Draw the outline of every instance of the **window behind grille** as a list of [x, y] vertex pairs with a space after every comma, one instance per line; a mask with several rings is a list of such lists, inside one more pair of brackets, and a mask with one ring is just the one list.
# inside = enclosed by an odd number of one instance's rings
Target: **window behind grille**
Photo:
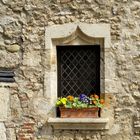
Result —
[[58, 97], [65, 97], [69, 95], [73, 95], [73, 96], [77, 97], [82, 93], [89, 95], [93, 93], [95, 93], [99, 95], [100, 91], [100, 46], [98, 45], [73, 45], [71, 46], [57, 46], [58, 74]]

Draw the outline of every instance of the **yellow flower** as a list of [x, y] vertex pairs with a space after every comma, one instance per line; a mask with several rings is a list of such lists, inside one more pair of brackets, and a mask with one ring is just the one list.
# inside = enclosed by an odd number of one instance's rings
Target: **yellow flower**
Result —
[[62, 102], [61, 101], [57, 101], [56, 104], [58, 106], [62, 105]]
[[67, 98], [61, 98], [61, 100], [60, 100], [64, 106], [65, 104], [66, 106]]
[[72, 102], [73, 100], [74, 102], [74, 97], [70, 95], [66, 97], [68, 98], [67, 99]]

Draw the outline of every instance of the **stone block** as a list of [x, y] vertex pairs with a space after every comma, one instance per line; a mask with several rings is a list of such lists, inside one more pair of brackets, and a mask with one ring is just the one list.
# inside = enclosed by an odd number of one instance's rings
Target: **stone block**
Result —
[[0, 19], [0, 25], [6, 25], [16, 21], [12, 16], [2, 16]]
[[120, 82], [115, 79], [109, 80], [110, 79], [106, 79], [105, 82], [105, 93], [117, 93], [123, 91], [122, 87]]
[[3, 29], [0, 25], [0, 33], [3, 33]]
[[38, 51], [31, 51], [33, 52], [28, 52], [24, 54], [23, 59], [23, 65], [32, 66], [36, 66], [40, 65], [41, 61], [41, 59], [40, 52]]
[[116, 61], [114, 57], [114, 54], [110, 52], [107, 52], [106, 50], [105, 55], [105, 78], [107, 79], [111, 79], [116, 77], [115, 73], [116, 69], [116, 62], [114, 61]]
[[[50, 109], [51, 111], [54, 110], [55, 110], [53, 106], [50, 104], [49, 100], [41, 98], [37, 97], [39, 98], [34, 98], [33, 102], [32, 103], [34, 107], [33, 108], [34, 108], [34, 112], [37, 112], [35, 113], [46, 119], [49, 115], [51, 115]], [[31, 111], [32, 109], [32, 108], [30, 105]]]
[[15, 131], [13, 128], [8, 128], [10, 129], [7, 129], [6, 135], [7, 133], [6, 137], [7, 135], [7, 140], [16, 140], [16, 136]]
[[114, 124], [108, 133], [111, 135], [111, 134], [115, 134], [113, 135], [120, 133], [120, 128], [119, 124]]
[[68, 130], [74, 130], [72, 129], [77, 130], [105, 130], [109, 129], [109, 124], [108, 126], [109, 119], [107, 118], [49, 118], [48, 120], [48, 124], [54, 128], [52, 129]]
[[9, 107], [9, 89], [1, 87], [0, 90], [0, 109], [1, 107], [0, 116], [0, 121], [4, 121], [7, 120], [8, 111]]
[[12, 66], [12, 68], [17, 66], [19, 63], [19, 57], [20, 57], [18, 53], [8, 53], [8, 52], [4, 50], [0, 50], [0, 63], [1, 61], [0, 66], [1, 67], [11, 68]]
[[16, 44], [14, 45], [8, 46], [6, 47], [7, 51], [12, 52], [10, 53], [18, 52], [20, 50], [20, 46]]
[[6, 137], [6, 129], [4, 125], [4, 123], [0, 122], [0, 140], [7, 140]]
[[73, 1], [71, 0], [60, 0], [61, 3], [67, 3]]

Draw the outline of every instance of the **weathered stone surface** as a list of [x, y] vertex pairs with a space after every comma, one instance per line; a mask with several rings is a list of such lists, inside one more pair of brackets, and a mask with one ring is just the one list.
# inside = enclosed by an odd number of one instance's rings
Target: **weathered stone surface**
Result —
[[16, 140], [16, 134], [15, 129], [11, 128], [8, 128], [6, 133], [7, 139], [8, 140]]
[[8, 1], [9, 0], [2, 0], [2, 1], [5, 5]]
[[137, 92], [133, 92], [133, 96], [138, 99], [140, 99], [140, 94], [137, 90]]
[[3, 33], [3, 29], [0, 25], [0, 33]]
[[30, 66], [34, 66], [32, 67], [36, 66], [39, 66], [41, 62], [41, 58], [40, 53], [39, 51], [32, 51], [30, 52], [26, 52], [28, 53], [24, 54], [23, 59], [23, 65]]
[[3, 140], [7, 140], [6, 137], [6, 129], [4, 125], [4, 123], [0, 122], [0, 139]]
[[111, 135], [114, 134], [112, 135], [120, 133], [120, 128], [119, 124], [114, 124], [112, 128], [109, 130], [109, 134]]
[[0, 121], [6, 121], [8, 116], [9, 106], [9, 95], [10, 97], [9, 93], [9, 89], [2, 87], [0, 87], [0, 105], [1, 109], [0, 114]]
[[67, 3], [73, 0], [60, 0], [61, 3]]
[[[21, 69], [23, 70], [22, 71], [27, 79], [30, 79], [31, 82], [36, 82], [39, 81], [37, 82], [42, 81], [41, 77], [42, 73], [42, 69], [40, 68], [36, 69], [35, 67], [25, 67]], [[42, 86], [36, 83], [36, 87], [34, 88], [38, 89], [42, 87], [39, 86]]]
[[6, 45], [6, 50], [12, 53], [17, 52], [20, 50], [20, 46], [16, 44], [15, 45], [7, 46]]
[[13, 22], [7, 25], [5, 25], [3, 29], [4, 29], [4, 33], [3, 33], [5, 37], [9, 39], [10, 38], [12, 40], [18, 39], [20, 37], [21, 33], [21, 27], [22, 27], [19, 23], [15, 21], [16, 22]]
[[55, 113], [54, 112], [50, 112], [50, 110], [54, 110], [54, 108], [53, 108], [48, 100], [41, 98], [38, 97], [37, 99], [33, 99], [31, 109], [32, 107], [33, 106], [35, 113], [39, 114], [37, 115], [44, 117], [42, 118], [46, 118], [48, 115], [51, 116]]
[[21, 103], [19, 98], [17, 94], [13, 94], [15, 95], [11, 95], [11, 99], [10, 97], [11, 101], [10, 107], [11, 109], [11, 116], [14, 118], [20, 118], [22, 115]]
[[4, 25], [9, 24], [16, 21], [12, 16], [3, 16], [1, 17], [0, 18], [0, 25]]
[[[0, 85], [0, 122], [0, 140], [14, 140], [19, 138], [28, 139], [53, 140], [132, 140], [140, 140], [140, 112], [140, 66], [140, 45], [139, 40], [140, 36], [139, 32], [140, 6], [140, 0], [57, 0], [0, 0], [0, 68], [13, 68], [16, 75], [15, 79], [18, 86], [12, 86], [8, 83], [4, 85]], [[103, 50], [102, 64], [105, 68], [101, 71], [103, 80], [101, 84], [103, 92], [108, 92], [112, 94], [115, 100], [108, 104], [108, 107], [103, 110], [105, 116], [113, 116], [109, 121], [114, 123], [110, 128], [110, 130], [105, 132], [85, 131], [61, 131], [52, 130], [48, 127], [46, 122], [49, 116], [54, 116], [54, 114], [48, 112], [54, 105], [50, 105], [50, 99], [53, 95], [48, 94], [50, 90], [50, 85], [52, 85], [52, 92], [56, 87], [57, 76], [54, 83], [48, 78], [50, 74], [54, 79], [54, 73], [50, 73], [50, 70], [56, 70], [49, 65], [55, 62], [52, 57], [50, 49], [46, 50], [45, 43], [45, 26], [49, 26], [67, 23], [79, 22], [95, 24], [106, 23], [110, 24], [111, 28], [111, 43], [108, 44], [109, 49]], [[28, 125], [23, 122], [29, 122], [30, 119], [34, 120], [35, 125], [28, 129], [27, 130]], [[103, 32], [101, 28], [96, 30], [96, 34]], [[21, 137], [20, 132], [24, 135], [26, 137]], [[48, 74], [44, 79], [44, 73]], [[75, 34], [80, 31], [78, 30], [72, 34]], [[20, 46], [16, 46], [12, 44], [17, 44]], [[50, 36], [55, 32], [51, 32]], [[35, 127], [35, 135], [33, 127]], [[93, 32], [90, 29], [89, 33]]]
[[5, 46], [4, 45], [0, 45], [0, 50], [5, 50]]
[[20, 60], [19, 58], [19, 54], [15, 53], [8, 53], [8, 52], [4, 50], [0, 50], [0, 57], [1, 55], [0, 60], [1, 64], [0, 62], [0, 67], [12, 68], [17, 67], [18, 63], [19, 65], [19, 60]]

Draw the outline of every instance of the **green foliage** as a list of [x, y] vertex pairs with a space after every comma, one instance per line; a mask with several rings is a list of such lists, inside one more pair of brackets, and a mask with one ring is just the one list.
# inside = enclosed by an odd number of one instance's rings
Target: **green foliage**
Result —
[[79, 108], [77, 109], [84, 108], [90, 108], [97, 107], [101, 108], [103, 107], [103, 103], [102, 105], [100, 98], [99, 100], [98, 96], [92, 97], [87, 97], [88, 101], [88, 103], [81, 100], [79, 99], [81, 98], [70, 96], [66, 97], [68, 98], [61, 97], [60, 99], [59, 97], [56, 103], [57, 108], [58, 107], [73, 108]]
[[56, 101], [56, 106], [63, 106], [67, 104], [67, 98], [58, 98], [57, 103]]

